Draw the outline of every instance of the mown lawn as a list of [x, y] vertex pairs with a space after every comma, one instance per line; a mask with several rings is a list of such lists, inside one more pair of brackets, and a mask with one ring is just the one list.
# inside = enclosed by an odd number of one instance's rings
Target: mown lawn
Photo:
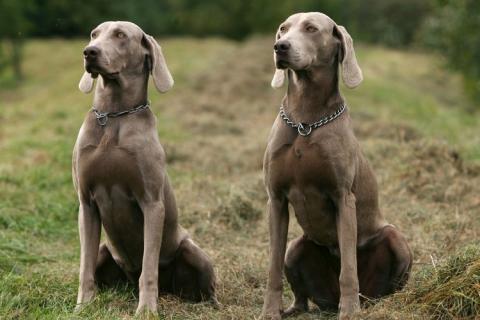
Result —
[[[432, 55], [359, 45], [357, 53], [365, 78], [364, 83], [354, 91], [344, 90], [363, 150], [374, 167], [380, 187], [380, 202], [386, 217], [403, 231], [411, 244], [415, 257], [412, 279], [405, 291], [365, 310], [360, 317], [382, 319], [474, 318], [474, 312], [480, 312], [480, 155], [479, 114], [463, 96], [459, 77], [442, 69], [442, 60]], [[252, 319], [260, 314], [266, 278], [268, 247], [267, 225], [264, 210], [266, 198], [262, 182], [261, 163], [269, 129], [277, 112], [283, 90], [272, 90], [269, 85], [273, 69], [270, 38], [256, 38], [240, 43], [216, 39], [182, 39], [161, 40], [175, 83], [174, 90], [162, 95], [150, 90], [154, 113], [158, 116], [159, 134], [168, 156], [168, 167], [179, 205], [181, 223], [214, 260], [219, 280], [218, 293], [222, 308], [216, 311], [208, 304], [185, 303], [171, 296], [161, 296], [159, 301], [160, 319]], [[125, 288], [100, 292], [92, 305], [79, 315], [72, 314], [78, 282], [79, 246], [76, 221], [78, 205], [71, 180], [71, 153], [78, 130], [93, 98], [80, 93], [76, 87], [82, 73], [81, 51], [85, 40], [27, 41], [25, 56], [25, 81], [20, 87], [0, 90], [0, 319], [132, 319], [137, 301], [135, 289]], [[296, 319], [314, 319], [333, 316], [314, 311]], [[290, 239], [301, 233], [294, 219], [291, 219]], [[291, 291], [285, 285], [285, 306], [292, 301]]]

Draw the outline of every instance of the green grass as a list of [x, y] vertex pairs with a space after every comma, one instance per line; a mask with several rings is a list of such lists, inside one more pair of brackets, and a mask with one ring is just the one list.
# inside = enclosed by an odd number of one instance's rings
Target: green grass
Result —
[[[216, 39], [181, 39], [161, 40], [170, 69], [175, 79], [175, 88], [163, 96], [150, 89], [153, 110], [158, 118], [158, 132], [167, 153], [169, 173], [172, 179], [180, 212], [180, 222], [214, 260], [219, 280], [219, 299], [223, 306], [221, 310], [212, 309], [210, 305], [186, 303], [168, 295], [159, 297], [160, 319], [252, 319], [260, 314], [266, 278], [268, 250], [268, 232], [264, 210], [266, 197], [262, 183], [261, 163], [269, 129], [277, 112], [283, 90], [273, 90], [268, 86], [274, 69], [271, 60], [271, 39], [255, 38], [239, 43]], [[365, 310], [362, 317], [401, 319], [439, 318], [430, 306], [447, 300], [421, 299], [424, 289], [446, 295], [443, 280], [429, 281], [433, 274], [443, 277], [455, 254], [468, 245], [478, 248], [480, 224], [480, 154], [479, 115], [464, 96], [460, 78], [442, 69], [442, 59], [433, 55], [358, 45], [357, 53], [365, 78], [364, 84], [352, 91], [344, 89], [359, 140], [379, 179], [381, 205], [387, 218], [404, 232], [414, 251], [415, 261], [412, 278], [405, 291]], [[25, 81], [20, 87], [0, 89], [0, 319], [128, 319], [133, 316], [137, 300], [135, 290], [128, 288], [100, 291], [95, 301], [81, 315], [73, 315], [78, 280], [79, 246], [76, 221], [78, 205], [71, 180], [71, 153], [79, 127], [91, 104], [92, 96], [81, 94], [76, 87], [83, 71], [81, 52], [85, 40], [27, 41], [25, 56]], [[480, 297], [478, 280], [480, 276], [476, 267], [471, 280], [462, 282], [469, 290], [456, 289], [451, 293], [468, 295], [478, 310]], [[311, 314], [297, 317], [304, 320], [330, 316], [315, 311]], [[293, 218], [289, 238], [301, 233]], [[456, 259], [466, 267], [478, 260], [478, 253], [472, 260]], [[292, 296], [286, 284], [284, 304], [290, 303]]]

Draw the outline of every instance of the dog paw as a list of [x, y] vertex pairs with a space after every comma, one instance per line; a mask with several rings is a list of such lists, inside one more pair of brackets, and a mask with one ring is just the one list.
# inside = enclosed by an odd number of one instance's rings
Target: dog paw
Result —
[[139, 305], [136, 310], [135, 315], [136, 316], [146, 315], [145, 316], [151, 315], [156, 316], [158, 313], [156, 305], [155, 307], [145, 305], [141, 306]]
[[261, 320], [280, 320], [282, 319], [281, 312], [277, 311], [279, 312], [272, 312], [262, 313], [260, 317]]
[[270, 292], [266, 294], [263, 307], [262, 312], [260, 319], [265, 320], [280, 320], [282, 317], [282, 313], [283, 309], [282, 304], [282, 297], [281, 292]]
[[153, 302], [151, 298], [150, 301], [144, 301], [140, 301], [135, 313], [136, 316], [143, 315], [158, 315], [157, 306], [156, 298]]
[[280, 320], [282, 317], [282, 308], [277, 305], [270, 305], [266, 306], [264, 305], [261, 316], [260, 317], [261, 320]]
[[354, 314], [360, 311], [360, 304], [358, 296], [354, 296], [356, 297], [348, 298], [342, 298], [340, 304], [339, 308], [340, 306], [339, 320], [348, 320], [353, 319]]
[[91, 300], [83, 302], [77, 302], [77, 303], [74, 309], [74, 313], [80, 313], [86, 308], [93, 298]]
[[283, 317], [287, 317], [301, 314], [302, 313], [308, 312], [308, 304], [302, 304], [294, 302], [294, 303], [284, 311], [282, 315]]
[[94, 299], [95, 295], [95, 288], [93, 285], [93, 287], [86, 289], [82, 289], [84, 288], [80, 287], [78, 292], [77, 301], [74, 311], [75, 313], [79, 313], [80, 312]]
[[222, 309], [223, 305], [218, 301], [218, 299], [214, 296], [209, 299], [209, 302], [213, 307], [214, 308], [218, 310]]
[[74, 309], [74, 313], [79, 313], [85, 308], [86, 304], [76, 304], [75, 308]]

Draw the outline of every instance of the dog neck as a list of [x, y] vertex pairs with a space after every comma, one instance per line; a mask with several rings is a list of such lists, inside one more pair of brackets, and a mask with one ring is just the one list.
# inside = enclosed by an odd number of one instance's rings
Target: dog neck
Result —
[[295, 122], [312, 123], [323, 117], [333, 113], [343, 103], [343, 99], [340, 94], [338, 82], [338, 67], [334, 64], [330, 66], [314, 67], [307, 70], [294, 71], [289, 69], [288, 74], [289, 80], [287, 94], [284, 98], [283, 103], [286, 111], [292, 118]]
[[143, 73], [141, 74], [121, 74], [117, 75], [113, 78], [101, 75], [99, 78], [96, 88], [94, 100], [94, 107], [101, 112], [117, 112], [131, 109], [137, 106], [146, 104], [148, 99], [147, 91], [148, 87], [148, 74]]

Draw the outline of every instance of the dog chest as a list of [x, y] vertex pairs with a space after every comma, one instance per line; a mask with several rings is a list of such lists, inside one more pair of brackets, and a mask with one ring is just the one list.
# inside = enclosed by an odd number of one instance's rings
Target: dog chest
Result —
[[110, 188], [115, 185], [126, 186], [132, 191], [136, 193], [140, 192], [142, 184], [140, 170], [136, 163], [135, 157], [121, 148], [112, 146], [108, 148], [88, 147], [79, 151], [78, 171], [80, 182], [82, 186], [91, 189], [98, 185], [102, 185]]
[[296, 186], [292, 186], [288, 193], [288, 199], [294, 210], [297, 221], [305, 233], [310, 238], [318, 243], [329, 245], [337, 243], [336, 220], [336, 208], [328, 195], [312, 187], [303, 188]]
[[343, 173], [347, 170], [342, 170], [345, 163], [344, 158], [338, 158], [335, 153], [328, 152], [329, 145], [313, 143], [304, 137], [300, 137], [291, 144], [285, 145], [276, 151], [268, 163], [268, 171], [267, 182], [275, 193], [285, 195], [294, 210], [296, 218], [306, 235], [318, 243], [332, 245], [337, 243], [336, 216], [336, 207], [331, 199], [339, 189], [344, 179]]
[[280, 190], [284, 193], [293, 185], [305, 187], [312, 187], [327, 192], [331, 192], [337, 189], [342, 179], [342, 170], [340, 170], [344, 164], [344, 159], [332, 153], [328, 152], [328, 148], [323, 145], [311, 142], [307, 138], [300, 137], [291, 144], [283, 146], [273, 153], [268, 163], [268, 167], [270, 183], [275, 189]]

